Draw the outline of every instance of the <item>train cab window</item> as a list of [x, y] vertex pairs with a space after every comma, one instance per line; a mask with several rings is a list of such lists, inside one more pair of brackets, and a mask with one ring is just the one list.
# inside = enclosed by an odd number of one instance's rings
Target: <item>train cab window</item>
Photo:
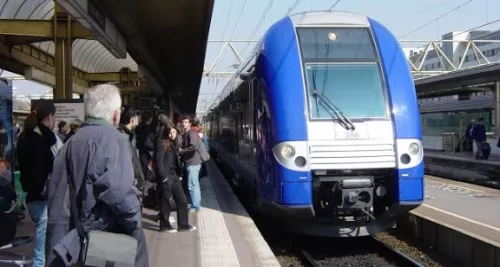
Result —
[[[306, 64], [306, 84], [310, 92], [315, 88], [336, 105], [347, 117], [352, 119], [383, 118], [387, 117], [385, 97], [380, 77], [379, 69], [376, 63], [353, 63], [321, 64]], [[312, 119], [332, 119], [331, 111], [310, 93], [309, 99], [310, 115]]]
[[375, 48], [368, 28], [305, 28], [299, 27], [297, 30], [302, 56], [304, 61], [346, 60], [348, 61], [357, 60], [376, 60]]
[[377, 55], [370, 31], [366, 28], [321, 28], [297, 28], [298, 35], [304, 67], [309, 101], [310, 119], [332, 119], [331, 111], [313, 92], [318, 91], [336, 105], [339, 110], [350, 119], [384, 119], [388, 116], [385, 93]]

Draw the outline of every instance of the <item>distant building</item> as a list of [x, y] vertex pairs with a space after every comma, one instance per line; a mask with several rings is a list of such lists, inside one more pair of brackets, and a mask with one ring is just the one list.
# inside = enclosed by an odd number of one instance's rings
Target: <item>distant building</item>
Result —
[[[500, 42], [475, 42], [478, 52], [473, 46], [469, 46], [464, 58], [464, 52], [469, 42], [441, 42], [436, 44], [442, 53], [435, 50], [432, 44], [427, 51], [427, 55], [422, 66], [421, 71], [439, 71], [452, 70], [452, 68], [445, 58], [440, 55], [444, 54], [457, 68], [462, 61], [461, 69], [477, 65], [486, 63], [485, 57], [490, 62], [500, 61]], [[494, 31], [480, 31], [458, 32], [452, 32], [442, 35], [442, 40], [454, 40], [458, 41], [475, 40], [487, 40], [500, 41], [500, 30]], [[404, 48], [405, 53], [410, 62], [419, 67], [426, 50], [427, 44], [422, 47], [414, 48]], [[484, 58], [478, 53], [479, 51], [483, 54]]]
[[[472, 119], [484, 118], [487, 131], [494, 131], [494, 95], [492, 91], [478, 91], [470, 93], [469, 100], [459, 100], [458, 95], [454, 95], [424, 98], [419, 99], [419, 103], [421, 114], [422, 131], [424, 136], [440, 136], [444, 133], [456, 132], [461, 137], [464, 133], [467, 123]], [[498, 42], [475, 42], [477, 49], [470, 45], [466, 54], [463, 53], [467, 47], [468, 42], [444, 42], [436, 43], [441, 51], [453, 64], [457, 69], [462, 61], [461, 69], [487, 63], [485, 57], [490, 62], [500, 62], [500, 30], [490, 31], [451, 32], [443, 35], [441, 40], [492, 40]], [[451, 70], [453, 69], [447, 61], [442, 57], [439, 59], [441, 52], [438, 53], [432, 46], [427, 50], [427, 55], [422, 65], [421, 71], [428, 72]], [[409, 61], [418, 67], [421, 63], [427, 46], [415, 48], [404, 48], [404, 51]], [[418, 79], [418, 74], [413, 76]]]

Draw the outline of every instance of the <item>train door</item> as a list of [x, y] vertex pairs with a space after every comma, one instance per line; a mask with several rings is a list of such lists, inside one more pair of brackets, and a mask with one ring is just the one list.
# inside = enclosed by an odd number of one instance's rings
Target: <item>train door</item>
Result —
[[265, 90], [259, 80], [256, 77], [253, 81], [254, 88], [253, 93], [254, 93], [255, 111], [254, 113], [255, 117], [255, 134], [256, 146], [255, 144], [256, 152], [256, 164], [259, 181], [258, 185], [259, 187], [260, 195], [264, 201], [271, 202], [273, 198], [274, 190], [274, 173], [272, 153], [269, 147], [269, 123], [267, 106], [266, 101], [264, 98]]
[[251, 162], [254, 168], [258, 167], [257, 166], [257, 157], [256, 153], [257, 137], [256, 132], [257, 134], [257, 100], [256, 102], [257, 79], [253, 78], [250, 83], [249, 90], [249, 103], [250, 111], [249, 109], [250, 119], [250, 128], [249, 126], [250, 131], [249, 136], [250, 134], [250, 147], [251, 151], [250, 152]]
[[240, 162], [244, 162], [246, 166], [251, 168], [253, 163], [252, 156], [252, 145], [251, 127], [252, 123], [251, 112], [253, 112], [252, 106], [253, 100], [251, 97], [251, 82], [247, 82], [249, 83], [245, 84], [247, 92], [242, 94], [241, 101], [239, 104], [239, 109], [240, 111], [239, 116], [240, 120], [239, 131], [239, 150]]
[[237, 110], [233, 115], [232, 113], [232, 115], [234, 122], [232, 126], [232, 131], [234, 136], [233, 143], [234, 144], [232, 144], [235, 150], [235, 154], [238, 155], [239, 155], [239, 126], [241, 123], [239, 113]]

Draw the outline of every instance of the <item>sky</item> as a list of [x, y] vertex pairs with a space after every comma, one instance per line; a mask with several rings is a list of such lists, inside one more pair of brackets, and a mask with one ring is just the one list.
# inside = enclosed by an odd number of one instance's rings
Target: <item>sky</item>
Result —
[[[496, 0], [390, 0], [341, 0], [332, 10], [353, 12], [368, 16], [387, 26], [397, 37], [403, 36], [407, 40], [440, 40], [442, 34], [453, 31], [464, 31], [495, 20], [500, 19], [500, 15], [496, 10], [500, 10], [500, 1]], [[212, 22], [208, 40], [229, 39], [234, 28], [236, 28], [231, 40], [248, 40], [270, 0], [216, 0]], [[201, 111], [207, 109], [230, 78], [206, 78], [202, 79], [197, 110]], [[297, 0], [275, 0], [253, 39], [258, 39], [275, 22], [284, 16], [289, 8]], [[301, 0], [290, 14], [306, 11], [329, 9], [337, 0]], [[213, 70], [221, 72], [230, 71], [230, 67], [237, 62], [232, 52], [228, 50], [224, 57], [218, 60]], [[208, 43], [205, 67], [213, 65], [221, 43]], [[479, 29], [484, 30], [493, 30], [500, 29], [500, 23], [495, 23]], [[252, 43], [243, 53], [243, 58], [248, 57], [250, 49], [256, 43]], [[240, 51], [245, 47], [245, 43], [235, 43], [236, 48]], [[424, 43], [403, 43], [404, 46], [418, 46]], [[239, 12], [244, 3], [244, 8], [238, 23]], [[226, 32], [224, 31], [227, 22]]]
[[[385, 25], [398, 37], [406, 36], [402, 39], [411, 40], [439, 40], [442, 34], [453, 31], [464, 31], [500, 19], [500, 1], [496, 0], [418, 0], [414, 1], [406, 0], [340, 0], [333, 10], [346, 11], [367, 15]], [[284, 16], [296, 0], [215, 0], [213, 15], [209, 36], [209, 40], [217, 40], [224, 39], [241, 40], [258, 39], [275, 22]], [[198, 110], [203, 110], [209, 106], [229, 79], [204, 77], [201, 84]], [[291, 13], [329, 9], [336, 0], [300, 0]], [[47, 90], [46, 86], [28, 81], [14, 81], [14, 85], [19, 93], [26, 94], [41, 94]], [[227, 50], [215, 65], [213, 71], [235, 71], [232, 67], [237, 61], [230, 49]], [[207, 68], [212, 65], [222, 43], [208, 42], [205, 64]], [[234, 43], [235, 48], [242, 54], [243, 59], [247, 58], [256, 43], [252, 43], [243, 49], [247, 43]], [[251, 35], [270, 1], [274, 2], [253, 37]], [[500, 23], [494, 23], [481, 28], [479, 30], [495, 30], [500, 29]], [[413, 44], [404, 43], [404, 46], [417, 46], [418, 42]]]

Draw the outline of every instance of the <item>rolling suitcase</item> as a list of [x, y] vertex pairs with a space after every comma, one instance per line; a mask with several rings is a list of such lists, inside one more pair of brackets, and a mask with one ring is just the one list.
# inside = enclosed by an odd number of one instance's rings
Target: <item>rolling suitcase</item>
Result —
[[490, 155], [491, 151], [491, 148], [489, 143], [485, 142], [483, 143], [482, 144], [482, 151], [485, 159], [488, 159]]

